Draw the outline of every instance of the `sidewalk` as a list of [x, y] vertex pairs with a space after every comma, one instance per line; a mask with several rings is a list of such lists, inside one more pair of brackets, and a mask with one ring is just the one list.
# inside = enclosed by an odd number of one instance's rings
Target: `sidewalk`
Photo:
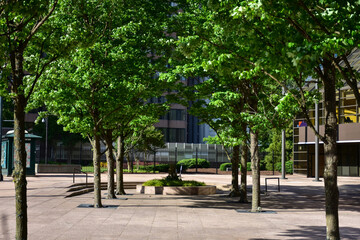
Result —
[[[29, 239], [121, 239], [126, 240], [139, 239], [182, 239], [186, 240], [197, 239], [222, 239], [325, 239], [325, 221], [323, 189], [323, 182], [315, 182], [301, 175], [290, 176], [285, 180], [281, 180], [281, 192], [277, 192], [276, 180], [268, 180], [268, 190], [273, 191], [262, 195], [262, 209], [268, 211], [274, 211], [266, 213], [246, 213], [252, 205], [238, 203], [236, 198], [230, 198], [224, 193], [206, 196], [178, 196], [144, 195], [135, 194], [135, 190], [126, 190], [129, 195], [121, 196], [115, 200], [104, 199], [106, 191], [102, 191], [104, 205], [118, 205], [118, 208], [104, 208], [100, 209], [86, 208], [79, 208], [79, 204], [93, 204], [93, 193], [70, 198], [64, 198], [68, 186], [72, 184], [72, 174], [42, 174], [35, 177], [28, 177], [28, 213], [29, 221], [28, 225]], [[342, 239], [359, 239], [360, 233], [360, 178], [346, 177], [339, 177], [340, 201], [339, 212]], [[11, 178], [5, 177], [5, 181], [0, 183], [0, 239], [14, 239], [15, 229], [15, 218], [14, 185]], [[221, 186], [231, 184], [231, 175], [184, 174], [183, 179], [187, 180], [191, 179]], [[140, 174], [124, 174], [125, 181], [145, 181], [155, 177], [160, 178], [166, 175]], [[78, 175], [75, 182], [85, 182], [85, 176]], [[261, 180], [262, 190], [264, 189], [264, 178], [269, 176], [263, 176]], [[251, 187], [251, 176], [248, 176], [249, 187]], [[102, 181], [106, 181], [106, 175], [102, 174]]]

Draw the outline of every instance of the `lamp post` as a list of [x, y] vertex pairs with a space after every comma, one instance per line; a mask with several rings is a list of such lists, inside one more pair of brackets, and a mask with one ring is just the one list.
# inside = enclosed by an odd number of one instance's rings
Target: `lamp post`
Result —
[[[315, 180], [313, 181], [321, 181], [319, 178], [319, 138], [315, 133]], [[319, 104], [317, 101], [315, 104], [315, 129], [318, 133], [319, 131]], [[317, 82], [315, 86], [316, 90], [318, 90], [319, 89], [318, 84]]]
[[[281, 154], [281, 167], [282, 179], [286, 179], [286, 164], [285, 166], [286, 158], [286, 136], [284, 128], [281, 132], [282, 132], [281, 149], [282, 149]], [[282, 88], [282, 94], [285, 95], [285, 90], [286, 89]]]
[[48, 156], [48, 117], [44, 118], [43, 117], [42, 122], [46, 123], [45, 124], [45, 132], [46, 130], [45, 137], [45, 164], [47, 164]]

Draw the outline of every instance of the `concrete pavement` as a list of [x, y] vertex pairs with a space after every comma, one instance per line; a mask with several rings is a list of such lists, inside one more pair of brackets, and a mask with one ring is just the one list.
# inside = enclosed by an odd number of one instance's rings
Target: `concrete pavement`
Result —
[[[325, 224], [323, 182], [315, 182], [301, 175], [288, 176], [287, 180], [281, 180], [281, 192], [276, 192], [275, 180], [269, 180], [269, 194], [262, 194], [262, 208], [268, 213], [248, 213], [251, 204], [239, 204], [236, 198], [227, 197], [226, 187], [231, 181], [231, 175], [183, 174], [183, 179], [203, 181], [209, 184], [214, 184], [224, 190], [215, 195], [203, 196], [178, 196], [144, 195], [135, 194], [135, 190], [127, 190], [128, 195], [112, 200], [105, 199], [105, 191], [102, 191], [104, 198], [103, 205], [117, 205], [117, 208], [79, 208], [79, 204], [93, 204], [93, 193], [70, 198], [64, 198], [68, 188], [72, 183], [72, 174], [41, 174], [35, 177], [28, 177], [28, 218], [29, 239], [122, 239], [126, 240], [139, 239], [182, 239], [186, 240], [197, 239], [303, 239], [325, 239]], [[342, 239], [360, 239], [360, 178], [346, 177], [339, 177], [340, 201], [339, 209], [341, 233]], [[5, 177], [5, 181], [0, 183], [0, 239], [14, 239], [15, 229], [14, 185], [9, 177]], [[166, 176], [159, 174], [125, 174], [125, 181], [145, 181], [155, 177], [160, 178]], [[85, 177], [79, 175], [75, 182], [85, 182]], [[264, 178], [269, 176], [262, 176], [261, 181], [264, 190]], [[248, 176], [249, 187], [251, 187], [251, 176]], [[102, 181], [106, 181], [106, 175], [102, 174]], [[251, 192], [248, 199], [251, 200]]]

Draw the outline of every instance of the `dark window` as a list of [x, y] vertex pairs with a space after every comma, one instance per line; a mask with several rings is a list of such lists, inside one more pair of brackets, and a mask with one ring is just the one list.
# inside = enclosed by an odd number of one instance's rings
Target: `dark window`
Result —
[[185, 129], [181, 128], [159, 128], [162, 132], [163, 133], [165, 142], [185, 142]]

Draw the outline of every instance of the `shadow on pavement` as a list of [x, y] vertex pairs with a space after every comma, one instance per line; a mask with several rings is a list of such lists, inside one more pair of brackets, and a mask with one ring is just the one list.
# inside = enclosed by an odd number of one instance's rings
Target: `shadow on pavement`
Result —
[[[283, 186], [281, 192], [269, 192], [265, 194], [261, 194], [261, 205], [264, 210], [271, 209], [276, 211], [283, 210], [292, 211], [290, 210], [313, 211], [324, 211], [325, 206], [324, 187], [320, 186]], [[184, 201], [181, 205], [182, 207], [195, 208], [233, 209], [249, 209], [251, 206], [247, 204], [238, 203], [239, 197], [228, 197], [227, 194], [217, 194], [215, 195], [191, 196], [168, 196], [164, 197], [155, 195], [156, 196], [147, 197], [143, 200], [155, 201], [166, 198], [170, 204], [166, 204], [166, 208], [173, 203], [170, 201], [180, 199]], [[360, 185], [344, 185], [340, 187], [339, 211], [355, 211], [360, 212]], [[251, 196], [249, 193], [248, 200], [251, 201]], [[148, 207], [153, 204], [145, 205], [143, 207]]]
[[[300, 230], [299, 228], [286, 230], [286, 232], [278, 234], [282, 238], [286, 237], [289, 239], [299, 239], [306, 240], [321, 239], [325, 239], [326, 237], [326, 228], [322, 226], [300, 226]], [[360, 228], [342, 227], [340, 230], [341, 239], [359, 239], [360, 233]], [[259, 238], [253, 238], [250, 240], [259, 240]]]
[[9, 235], [8, 234], [9, 231], [8, 222], [7, 216], [4, 214], [2, 214], [1, 219], [1, 230], [0, 232], [4, 234], [3, 235], [4, 239], [10, 239]]

